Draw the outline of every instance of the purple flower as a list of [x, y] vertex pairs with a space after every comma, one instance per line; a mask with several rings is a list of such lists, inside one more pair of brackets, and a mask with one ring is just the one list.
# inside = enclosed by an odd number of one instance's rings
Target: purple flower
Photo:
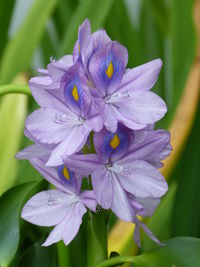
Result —
[[84, 75], [80, 70], [80, 66], [76, 64], [67, 69], [67, 70], [59, 79], [59, 89], [44, 89], [43, 85], [33, 78], [30, 82], [30, 85], [33, 95], [37, 101], [41, 108], [33, 112], [26, 120], [26, 128], [35, 141], [46, 144], [54, 145], [49, 159], [46, 165], [53, 166], [57, 166], [63, 164], [63, 158], [80, 150], [84, 145], [91, 131], [97, 131], [101, 130], [103, 124], [101, 116], [99, 114], [97, 109], [94, 104], [86, 83], [86, 79]]
[[73, 55], [73, 59], [74, 63], [79, 62], [83, 67], [88, 75], [89, 75], [88, 70], [88, 64], [91, 57], [95, 52], [105, 45], [111, 42], [110, 38], [107, 34], [105, 30], [99, 30], [93, 33], [91, 33], [91, 28], [90, 23], [88, 19], [86, 19], [79, 28], [78, 33], [78, 39], [74, 47]]
[[115, 132], [117, 128], [117, 123], [121, 122], [128, 127], [135, 130], [144, 128], [149, 124], [151, 124], [161, 119], [165, 114], [167, 110], [165, 103], [154, 93], [149, 91], [154, 85], [157, 80], [162, 64], [160, 59], [155, 60], [135, 68], [126, 70], [126, 66], [128, 61], [128, 53], [126, 48], [118, 43], [110, 40], [105, 31], [98, 31], [95, 33], [91, 34], [91, 29], [89, 21], [85, 20], [79, 28], [78, 40], [76, 43], [74, 50], [74, 61], [82, 64], [86, 74], [95, 102], [98, 106], [104, 122], [104, 124], [108, 130]]
[[[23, 208], [21, 216], [27, 221], [40, 226], [54, 226], [54, 228], [42, 246], [48, 246], [63, 239], [65, 245], [68, 245], [76, 235], [81, 224], [83, 215], [87, 212], [87, 208], [96, 211], [96, 200], [93, 191], [88, 191], [80, 192], [81, 179], [76, 177], [77, 176], [64, 165], [57, 167], [45, 167], [45, 159], [34, 158], [35, 152], [37, 149], [41, 151], [44, 149], [32, 146], [28, 148], [29, 152], [29, 157], [31, 155], [30, 163], [44, 176], [47, 181], [54, 185], [57, 189], [50, 190], [41, 192], [32, 197], [25, 205]], [[22, 157], [26, 155], [22, 153], [17, 156]]]
[[93, 187], [97, 201], [103, 208], [107, 209], [111, 208], [120, 218], [126, 221], [133, 221], [132, 208], [127, 193], [132, 195], [137, 198], [159, 198], [165, 194], [168, 188], [167, 183], [156, 167], [160, 166], [160, 160], [164, 159], [170, 152], [170, 146], [169, 141], [170, 137], [168, 131], [157, 130], [157, 131], [148, 129], [132, 132], [124, 126], [120, 125], [115, 133], [109, 132], [104, 128], [102, 131], [94, 135], [94, 143], [97, 154], [81, 155], [72, 156], [66, 159], [66, 163], [69, 164], [72, 169], [76, 169], [78, 173], [91, 174]]
[[[40, 76], [32, 78], [29, 83], [32, 93], [40, 108], [29, 115], [26, 121], [25, 135], [35, 143], [17, 154], [19, 159], [28, 159], [35, 168], [51, 183], [58, 188], [39, 193], [29, 200], [22, 211], [22, 217], [28, 221], [41, 226], [55, 226], [44, 244], [46, 246], [61, 240], [67, 245], [74, 237], [78, 231], [84, 214], [88, 208], [95, 212], [97, 202], [103, 209], [111, 209], [117, 216], [123, 220], [132, 222], [136, 224], [134, 239], [140, 247], [140, 238], [139, 231], [141, 227], [148, 234], [151, 239], [160, 244], [158, 240], [148, 228], [140, 221], [139, 216], [146, 217], [152, 215], [159, 203], [162, 196], [166, 193], [168, 186], [164, 178], [157, 169], [163, 166], [161, 161], [168, 156], [171, 150], [169, 132], [162, 130], [153, 130], [152, 125], [163, 117], [168, 109], [162, 99], [150, 90], [157, 80], [162, 64], [161, 60], [157, 59], [132, 69], [126, 69], [128, 60], [128, 53], [126, 48], [117, 42], [110, 39], [103, 29], [91, 34], [90, 22], [86, 19], [78, 29], [78, 39], [75, 44], [72, 56], [65, 56], [57, 61], [53, 59], [46, 69], [39, 69]], [[80, 192], [82, 178], [91, 175], [93, 190]], [[93, 148], [91, 132], [94, 132], [93, 142], [96, 151], [96, 155]], [[87, 150], [92, 154], [82, 154], [83, 147]], [[92, 143], [91, 148], [87, 147], [89, 139]]]

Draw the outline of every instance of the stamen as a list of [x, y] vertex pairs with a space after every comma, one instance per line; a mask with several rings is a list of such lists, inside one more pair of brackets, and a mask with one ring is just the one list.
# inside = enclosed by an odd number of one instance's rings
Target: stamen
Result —
[[63, 113], [64, 114], [56, 114], [54, 121], [56, 123], [61, 124], [67, 121], [67, 115]]
[[114, 149], [116, 149], [120, 144], [120, 140], [117, 134], [115, 134], [113, 138], [110, 142], [110, 146]]
[[113, 65], [111, 60], [106, 71], [106, 75], [107, 75], [110, 80], [113, 75], [114, 70]]
[[120, 170], [122, 174], [129, 175], [131, 174], [131, 169], [128, 167], [123, 166], [119, 168], [121, 169]]
[[122, 99], [127, 99], [129, 96], [128, 91], [124, 91], [126, 92], [118, 93], [118, 97], [120, 97]]
[[78, 90], [77, 92], [77, 86], [75, 85], [72, 90], [72, 95], [76, 102], [77, 101], [79, 100]]
[[57, 200], [52, 197], [50, 197], [47, 202], [47, 203], [48, 206], [59, 205], [62, 201], [63, 203], [62, 199], [57, 199]]

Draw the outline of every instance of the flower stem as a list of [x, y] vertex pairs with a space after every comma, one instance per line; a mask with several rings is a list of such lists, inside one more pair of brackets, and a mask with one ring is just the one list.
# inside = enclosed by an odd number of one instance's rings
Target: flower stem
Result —
[[87, 244], [87, 267], [93, 267], [97, 264], [106, 259], [107, 259], [107, 219], [106, 212], [102, 211], [96, 214], [95, 213], [89, 212], [88, 219], [88, 225]]
[[31, 96], [31, 92], [28, 86], [26, 85], [20, 85], [12, 84], [9, 84], [5, 85], [1, 85], [0, 88], [0, 96], [7, 94], [13, 93], [17, 93], [24, 94]]

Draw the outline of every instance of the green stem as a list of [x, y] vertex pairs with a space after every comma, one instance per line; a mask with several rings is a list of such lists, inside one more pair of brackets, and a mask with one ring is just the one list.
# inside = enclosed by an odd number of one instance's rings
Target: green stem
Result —
[[18, 85], [12, 84], [8, 84], [6, 85], [1, 85], [0, 88], [0, 96], [7, 94], [16, 93], [25, 94], [31, 96], [31, 92], [28, 86], [26, 85]]
[[94, 266], [97, 267], [101, 267], [114, 266], [119, 264], [128, 263], [134, 263], [134, 257], [124, 256], [116, 256], [118, 257], [114, 257], [107, 260], [103, 261], [100, 263]]
[[57, 243], [57, 250], [58, 262], [58, 266], [61, 267], [70, 267], [70, 263], [69, 248], [65, 246], [63, 242], [61, 241]]
[[107, 259], [107, 221], [106, 212], [102, 211], [96, 214], [91, 212], [89, 212], [88, 219], [88, 226], [87, 245], [87, 267], [93, 267], [97, 264], [106, 259]]

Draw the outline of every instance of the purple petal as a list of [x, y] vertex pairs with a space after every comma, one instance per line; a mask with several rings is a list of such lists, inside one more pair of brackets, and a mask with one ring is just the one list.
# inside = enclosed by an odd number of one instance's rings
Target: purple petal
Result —
[[121, 219], [128, 222], [131, 221], [132, 221], [133, 213], [132, 209], [129, 202], [127, 195], [119, 182], [117, 176], [116, 178], [115, 174], [112, 180], [113, 184], [113, 200], [111, 210]]
[[103, 168], [99, 170], [94, 172], [92, 175], [92, 183], [94, 192], [96, 197], [97, 203], [101, 205], [104, 209], [110, 209], [113, 201], [113, 196], [114, 198], [113, 192], [112, 177], [111, 172], [107, 171], [106, 168]]
[[66, 119], [70, 120], [71, 114], [64, 114], [58, 110], [56, 109], [52, 109], [42, 108], [35, 111], [30, 115], [29, 116], [26, 121], [26, 127], [30, 132], [33, 136], [35, 138], [39, 141], [43, 143], [52, 144], [56, 144], [64, 140], [69, 133], [70, 129]]
[[87, 19], [79, 26], [78, 35], [78, 39], [75, 45], [73, 53], [73, 58], [74, 62], [81, 61], [85, 66], [86, 68], [88, 60], [92, 52], [91, 33], [91, 28], [90, 23], [88, 19]]
[[41, 159], [35, 158], [30, 160], [31, 163], [38, 171], [49, 183], [53, 184], [56, 188], [68, 193], [70, 191], [64, 186], [63, 186], [58, 175], [58, 173], [57, 168], [50, 167], [46, 167], [45, 165], [45, 161]]
[[151, 92], [134, 92], [133, 94], [129, 95], [129, 98], [125, 101], [122, 102], [119, 108], [119, 111], [123, 116], [133, 120], [135, 122], [139, 124], [150, 124], [154, 123], [159, 120], [164, 116], [167, 111], [167, 108], [165, 103], [160, 97], [155, 94]]
[[58, 175], [60, 179], [61, 184], [68, 189], [73, 192], [79, 195], [82, 179], [77, 178], [74, 172], [68, 168], [69, 167], [63, 164], [57, 167], [57, 169]]
[[94, 82], [97, 88], [101, 93], [101, 94], [105, 96], [106, 96], [108, 92], [109, 94], [113, 92], [114, 91], [121, 80], [123, 76], [128, 59], [128, 53], [125, 47], [116, 42], [113, 42], [109, 44], [104, 46], [97, 51], [91, 58], [89, 64], [89, 71]]
[[103, 130], [98, 133], [94, 133], [94, 143], [96, 151], [98, 156], [102, 162], [107, 163], [111, 160], [112, 161], [114, 161], [122, 157], [126, 152], [128, 148], [130, 139], [129, 136], [129, 130], [122, 125], [120, 123], [119, 125], [116, 132], [114, 133], [108, 131], [104, 128]]
[[99, 115], [91, 117], [86, 120], [86, 124], [95, 132], [99, 132], [103, 127], [103, 121], [101, 116]]
[[62, 57], [57, 61], [54, 61], [49, 64], [48, 65], [48, 72], [51, 76], [53, 80], [56, 80], [61, 78], [65, 72], [66, 71], [73, 65], [73, 59], [71, 55], [66, 55]]
[[80, 196], [81, 198], [82, 203], [88, 208], [94, 212], [96, 212], [96, 208], [97, 204], [96, 199], [94, 192], [95, 191], [90, 190], [86, 190], [82, 192]]
[[160, 202], [160, 199], [158, 198], [149, 197], [147, 198], [141, 198], [135, 197], [137, 198], [130, 198], [131, 204], [135, 211], [135, 213], [143, 217], [147, 217], [152, 215], [153, 214], [155, 210], [158, 206]]
[[29, 85], [31, 89], [31, 93], [33, 89], [36, 88], [44, 90], [44, 89], [49, 90], [55, 90], [59, 89], [60, 85], [60, 79], [62, 76], [64, 72], [58, 69], [55, 69], [55, 73], [53, 77], [52, 78], [49, 74], [44, 76], [38, 76], [34, 77], [29, 80]]
[[52, 83], [52, 79], [49, 75], [47, 76], [38, 76], [34, 77], [29, 80], [29, 85], [31, 89], [32, 85], [38, 88], [46, 88], [47, 90], [48, 86]]
[[109, 44], [111, 41], [110, 37], [107, 34], [105, 30], [99, 30], [95, 32], [94, 32], [91, 37], [93, 45], [93, 53], [94, 53], [98, 50], [105, 45]]
[[116, 107], [112, 105], [113, 113], [114, 117], [115, 115], [115, 120], [116, 120], [122, 123], [127, 127], [131, 129], [139, 130], [145, 128], [146, 126], [146, 124], [143, 124], [135, 122], [132, 118], [130, 118], [125, 115], [121, 114], [119, 108]]
[[157, 198], [162, 196], [167, 192], [168, 188], [168, 186], [164, 178], [156, 168], [146, 162], [141, 160], [137, 160], [130, 163], [125, 164], [116, 166], [117, 165], [112, 165], [114, 166], [109, 169], [116, 172], [121, 184], [126, 191], [138, 197], [153, 197]]
[[101, 114], [104, 122], [105, 127], [109, 130], [109, 131], [114, 132], [117, 130], [117, 122], [118, 124], [117, 116], [116, 118], [114, 111], [113, 113], [113, 109], [112, 105], [106, 104], [105, 105], [104, 109]]
[[64, 159], [70, 155], [80, 150], [84, 145], [86, 141], [91, 130], [85, 127], [83, 126], [85, 125], [81, 125], [79, 126], [75, 126], [64, 140], [64, 141], [59, 144], [52, 152], [50, 157], [46, 165], [49, 166], [57, 166], [63, 164], [63, 159]]
[[65, 230], [63, 236], [63, 240], [66, 246], [72, 241], [77, 234], [79, 230], [80, 226], [82, 222], [82, 218], [83, 216], [87, 211], [87, 209], [80, 203], [78, 203], [74, 208], [72, 215], [70, 218], [66, 218], [65, 222], [66, 222], [65, 226]]
[[76, 201], [75, 197], [66, 194], [61, 191], [57, 190], [50, 190], [48, 191], [44, 191], [37, 194], [30, 199], [25, 205], [22, 211], [21, 215], [23, 219], [37, 225], [42, 226], [53, 226], [60, 223], [65, 217], [68, 212], [69, 208], [72, 203]]
[[75, 155], [65, 158], [65, 162], [69, 167], [77, 173], [81, 175], [88, 175], [99, 169], [102, 166], [96, 154], [88, 154], [86, 155]]
[[44, 148], [44, 147], [39, 144], [35, 144], [33, 145], [32, 145], [20, 151], [16, 154], [16, 158], [19, 159], [28, 159], [37, 158], [41, 158], [49, 156], [50, 152], [49, 149]]
[[[54, 243], [56, 243], [62, 240], [63, 238], [63, 234], [65, 230], [65, 225], [66, 223], [64, 219], [62, 222], [56, 225], [50, 233], [46, 240], [46, 241], [41, 245], [46, 247], [52, 245]], [[68, 216], [69, 217], [73, 216], [72, 213], [72, 207], [71, 209]]]
[[[54, 90], [44, 90], [44, 89], [39, 87], [39, 88], [33, 84], [32, 85], [29, 81], [29, 85], [31, 89], [32, 95], [38, 104], [43, 108], [55, 108], [61, 111], [66, 112], [66, 110], [68, 110], [65, 103], [64, 102], [64, 95], [63, 97], [63, 101], [58, 97], [56, 97], [53, 93]], [[56, 93], [57, 95], [57, 90]]]
[[[118, 162], [121, 164], [129, 162], [130, 163], [135, 160], [145, 160], [149, 162], [153, 161], [154, 162], [159, 162], [168, 156], [171, 151], [170, 142], [170, 134], [168, 131], [162, 130], [143, 130], [135, 132], [134, 133], [135, 138], [134, 136], [133, 142], [130, 146], [125, 157]], [[139, 136], [143, 136], [142, 140], [138, 139]]]
[[67, 214], [64, 220], [54, 228], [43, 245], [44, 246], [48, 246], [61, 240], [63, 240], [66, 246], [67, 245], [74, 239], [74, 238], [78, 232], [80, 225], [82, 221], [82, 217], [87, 210], [86, 209], [81, 203], [76, 203], [78, 204], [72, 205], [70, 210]]
[[149, 237], [152, 240], [158, 244], [158, 245], [162, 246], [165, 245], [161, 243], [151, 231], [146, 225], [139, 220], [137, 219], [135, 219], [135, 224], [136, 228], [135, 226], [134, 239], [136, 243], [137, 243], [139, 247], [141, 247], [140, 236], [139, 232], [140, 228], [140, 226]]
[[135, 90], [144, 91], [150, 90], [153, 87], [157, 80], [160, 70], [162, 66], [162, 62], [161, 59], [156, 59], [140, 66], [134, 68], [125, 73], [121, 82], [120, 87], [119, 86], [118, 90], [123, 91], [132, 90], [137, 91]]
[[75, 64], [66, 72], [61, 81], [61, 87], [64, 93], [65, 101], [66, 105], [74, 111], [77, 115], [85, 117], [88, 113], [91, 107], [91, 97], [89, 93], [88, 89], [86, 85], [86, 79], [79, 65], [80, 64]]

